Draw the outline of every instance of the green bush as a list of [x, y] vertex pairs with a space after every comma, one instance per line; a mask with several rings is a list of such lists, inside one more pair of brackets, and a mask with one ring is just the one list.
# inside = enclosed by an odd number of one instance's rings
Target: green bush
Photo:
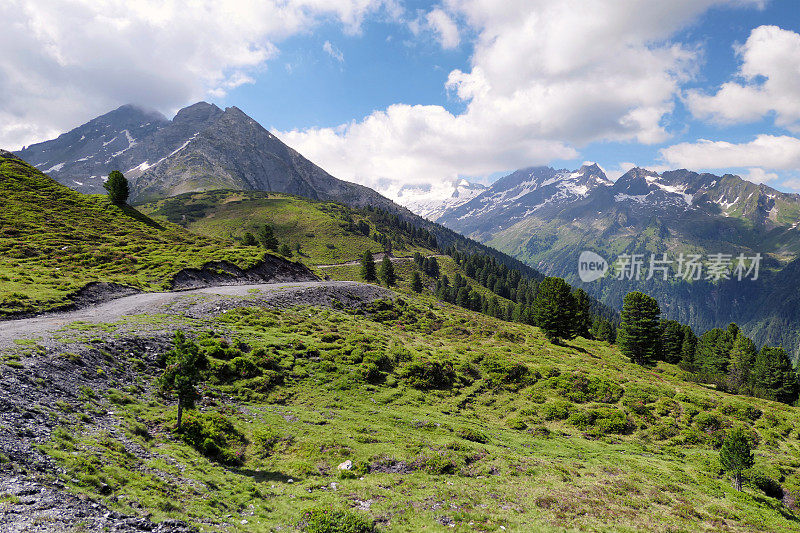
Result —
[[243, 460], [243, 449], [245, 442], [244, 436], [235, 428], [231, 421], [221, 414], [212, 412], [207, 413], [193, 412], [185, 417], [181, 434], [181, 439], [204, 455], [223, 464], [236, 465], [241, 464]]
[[715, 413], [702, 412], [697, 415], [694, 420], [695, 426], [702, 432], [711, 433], [719, 430], [727, 426], [726, 420]]
[[348, 510], [337, 510], [324, 507], [319, 507], [306, 511], [303, 515], [302, 520], [305, 524], [303, 529], [309, 533], [370, 533], [375, 531], [374, 522], [370, 519], [358, 513]]
[[440, 452], [438, 454], [426, 457], [424, 461], [424, 469], [427, 473], [436, 475], [451, 474], [455, 474], [457, 471], [459, 466], [457, 460], [449, 452]]
[[456, 378], [456, 374], [452, 364], [447, 361], [443, 361], [415, 360], [404, 367], [400, 376], [407, 380], [411, 387], [424, 390], [433, 389], [448, 389], [452, 386]]
[[531, 375], [529, 368], [522, 363], [510, 361], [504, 358], [492, 355], [483, 359], [482, 364], [486, 371], [486, 378], [487, 382], [490, 386], [497, 387], [505, 385], [516, 385], [534, 381], [541, 376], [535, 375]]
[[571, 403], [563, 400], [557, 400], [543, 404], [543, 405], [540, 411], [541, 415], [547, 420], [563, 420], [568, 418], [572, 405]]
[[559, 395], [575, 403], [595, 402], [608, 403], [616, 403], [623, 395], [623, 388], [615, 382], [596, 376], [589, 376], [579, 373], [562, 375], [551, 379], [551, 387], [558, 391]]
[[488, 437], [483, 433], [479, 431], [472, 428], [461, 428], [457, 430], [457, 435], [461, 438], [470, 441], [484, 444], [488, 442]]

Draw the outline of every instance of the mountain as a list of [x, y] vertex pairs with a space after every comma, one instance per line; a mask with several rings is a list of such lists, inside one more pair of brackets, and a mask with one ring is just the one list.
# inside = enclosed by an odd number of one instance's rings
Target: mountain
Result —
[[158, 114], [127, 104], [51, 140], [27, 147], [16, 154], [61, 183], [82, 192], [101, 193], [104, 179], [112, 170], [121, 170], [131, 182], [131, 202], [138, 203], [184, 193], [218, 189], [259, 190], [296, 194], [317, 200], [334, 201], [357, 207], [370, 205], [397, 212], [405, 210], [367, 187], [336, 179], [285, 144], [238, 108], [230, 107], [223, 110], [212, 104], [200, 102], [179, 111], [171, 121]]
[[403, 187], [398, 194], [398, 201], [413, 212], [429, 220], [436, 220], [448, 210], [453, 209], [469, 201], [486, 190], [486, 186], [460, 179], [446, 184], [444, 194], [436, 194], [431, 187]]
[[163, 290], [173, 287], [176, 276], [187, 269], [199, 269], [213, 261], [216, 269], [226, 269], [222, 261], [245, 270], [268, 262], [285, 263], [290, 271], [294, 264], [269, 254], [262, 249], [237, 244], [227, 240], [193, 234], [174, 224], [156, 221], [127, 206], [112, 205], [105, 196], [84, 195], [65, 187], [8, 152], [0, 150], [0, 292], [0, 319], [5, 315], [48, 310], [73, 303], [90, 287], [96, 286], [93, 296], [98, 297], [102, 291], [120, 292], [125, 285], [124, 292]]
[[[699, 332], [736, 321], [759, 343], [782, 344], [796, 355], [800, 354], [800, 326], [793, 317], [800, 316], [800, 306], [786, 289], [800, 284], [800, 195], [783, 193], [765, 185], [751, 183], [737, 176], [698, 173], [683, 169], [659, 173], [635, 167], [613, 182], [595, 164], [573, 171], [539, 167], [519, 170], [501, 179], [468, 202], [446, 210], [436, 221], [504, 252], [549, 275], [561, 276], [610, 306], [619, 309], [624, 294], [632, 290], [643, 290], [658, 298], [665, 316], [688, 323]], [[612, 264], [621, 254], [643, 254], [645, 263], [652, 254], [665, 254], [674, 261], [682, 254], [700, 254], [704, 260], [714, 253], [752, 256], [761, 252], [760, 280], [709, 280], [687, 281], [682, 279], [620, 280], [608, 276], [596, 282], [582, 283], [577, 272], [577, 259], [584, 249], [596, 252]]]
[[446, 209], [444, 213], [435, 220], [462, 233], [480, 238], [486, 237], [495, 231], [509, 226], [514, 221], [523, 219], [541, 208], [556, 209], [586, 197], [599, 188], [610, 186], [612, 183], [597, 165], [587, 165], [574, 172], [553, 169], [548, 167], [533, 167], [519, 170], [495, 182], [492, 186], [459, 205]]

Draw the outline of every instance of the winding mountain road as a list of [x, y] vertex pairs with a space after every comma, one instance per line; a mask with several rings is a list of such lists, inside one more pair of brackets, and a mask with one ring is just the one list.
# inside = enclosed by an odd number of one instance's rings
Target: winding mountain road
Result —
[[345, 281], [308, 281], [245, 285], [227, 285], [172, 292], [141, 293], [116, 299], [88, 307], [72, 311], [46, 314], [34, 317], [0, 322], [0, 346], [11, 343], [15, 340], [28, 338], [52, 332], [78, 321], [93, 323], [110, 323], [133, 315], [164, 313], [174, 304], [200, 297], [206, 308], [221, 309], [212, 307], [214, 302], [239, 298], [246, 305], [280, 300], [284, 304], [313, 304], [320, 299], [320, 293], [328, 295], [341, 293], [347, 296], [361, 296], [365, 299], [374, 299], [388, 295], [388, 291], [377, 286], [362, 283]]

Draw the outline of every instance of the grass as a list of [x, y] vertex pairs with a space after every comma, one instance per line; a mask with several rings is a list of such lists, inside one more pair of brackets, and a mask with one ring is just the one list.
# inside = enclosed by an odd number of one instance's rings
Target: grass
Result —
[[[382, 252], [384, 247], [358, 229], [356, 225], [361, 221], [366, 222], [370, 233], [379, 232], [393, 235], [393, 251], [398, 256], [412, 256], [417, 250], [428, 256], [434, 252], [416, 243], [407, 235], [400, 233], [380, 222], [370, 212], [356, 210], [337, 204], [316, 201], [291, 195], [268, 192], [213, 191], [200, 193], [190, 193], [140, 206], [141, 211], [159, 221], [179, 223], [192, 232], [206, 236], [234, 240], [242, 238], [247, 231], [256, 234], [265, 223], [272, 226], [279, 241], [288, 244], [298, 258], [308, 265], [328, 265], [357, 260], [364, 251]], [[294, 250], [300, 244], [300, 254]]]
[[[335, 513], [347, 509], [392, 531], [446, 530], [467, 531], [527, 530], [674, 531], [800, 531], [797, 513], [760, 489], [765, 483], [753, 481], [737, 494], [719, 468], [716, 447], [725, 428], [744, 424], [758, 442], [754, 472], [790, 488], [797, 481], [799, 425], [795, 408], [767, 401], [726, 395], [683, 380], [683, 372], [668, 364], [646, 369], [630, 363], [613, 346], [580, 338], [563, 347], [549, 344], [536, 328], [504, 322], [442, 304], [427, 295], [405, 296], [399, 304], [377, 303], [364, 316], [347, 312], [302, 308], [282, 312], [247, 308], [226, 312], [197, 338], [211, 362], [202, 412], [224, 417], [239, 435], [230, 444], [240, 455], [239, 464], [222, 463], [172, 435], [176, 409], [156, 397], [126, 395], [113, 406], [123, 418], [116, 437], [86, 426], [72, 435], [56, 435], [46, 448], [66, 469], [65, 482], [123, 512], [137, 513], [136, 501], [160, 519], [181, 517], [206, 530], [250, 531], [302, 527], [304, 513], [321, 507]], [[451, 377], [427, 381], [418, 364], [427, 361], [450, 363]], [[127, 452], [126, 439], [147, 450], [149, 459]], [[345, 473], [336, 467], [347, 459], [354, 465]], [[244, 341], [252, 350], [244, 353], [233, 347]]]
[[195, 236], [172, 224], [157, 223], [131, 208], [114, 206], [103, 196], [86, 196], [70, 190], [21, 161], [0, 157], [0, 196], [4, 199], [0, 214], [0, 315], [18, 312], [36, 312], [59, 306], [70, 301], [70, 296], [90, 282], [100, 281], [120, 283], [148, 290], [167, 289], [174, 274], [185, 268], [201, 266], [210, 260], [228, 260], [242, 267], [251, 266], [263, 258], [263, 251], [257, 248], [240, 246], [219, 239]]

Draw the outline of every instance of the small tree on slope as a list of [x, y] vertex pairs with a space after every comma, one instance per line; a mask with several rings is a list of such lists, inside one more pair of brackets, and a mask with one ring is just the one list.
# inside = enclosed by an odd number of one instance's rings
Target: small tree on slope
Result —
[[641, 365], [651, 364], [659, 353], [660, 334], [659, 319], [660, 311], [656, 299], [637, 291], [628, 293], [623, 300], [623, 309], [621, 315], [621, 324], [618, 330], [617, 341], [620, 351], [629, 357], [631, 361]]
[[193, 408], [195, 403], [199, 396], [196, 386], [201, 380], [201, 370], [205, 367], [206, 359], [196, 344], [185, 337], [184, 333], [179, 331], [175, 333], [173, 341], [175, 347], [166, 354], [166, 367], [158, 382], [159, 387], [162, 392], [175, 394], [178, 400], [177, 431], [181, 430], [182, 415], [184, 408]]
[[369, 281], [374, 281], [377, 279], [376, 274], [376, 270], [374, 258], [373, 254], [370, 250], [366, 250], [363, 255], [361, 259], [361, 274], [364, 280]]
[[126, 203], [129, 196], [129, 185], [127, 180], [121, 172], [117, 170], [110, 173], [104, 185], [110, 199], [116, 205], [123, 205]]
[[396, 281], [396, 276], [393, 264], [387, 253], [383, 258], [378, 275], [381, 280], [388, 286], [394, 285]]
[[741, 479], [743, 471], [753, 466], [754, 462], [754, 456], [752, 452], [751, 446], [746, 434], [743, 429], [740, 427], [728, 432], [724, 440], [720, 452], [720, 461], [722, 466], [725, 471], [733, 473], [737, 491], [741, 491]]
[[541, 328], [548, 340], [557, 344], [561, 339], [571, 339], [575, 337], [574, 322], [575, 304], [570, 286], [562, 278], [548, 277], [543, 280], [539, 286], [537, 295], [534, 304], [534, 320], [536, 325]]

